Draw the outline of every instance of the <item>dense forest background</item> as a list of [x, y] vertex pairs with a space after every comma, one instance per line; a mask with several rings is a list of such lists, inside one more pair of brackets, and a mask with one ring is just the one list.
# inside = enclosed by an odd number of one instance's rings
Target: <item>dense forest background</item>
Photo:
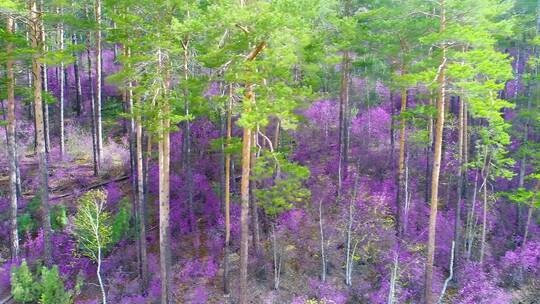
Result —
[[292, 303], [296, 304], [395, 303], [444, 303], [477, 304], [540, 303], [540, 74], [540, 1], [530, 0], [140, 0], [0, 0], [0, 303]]

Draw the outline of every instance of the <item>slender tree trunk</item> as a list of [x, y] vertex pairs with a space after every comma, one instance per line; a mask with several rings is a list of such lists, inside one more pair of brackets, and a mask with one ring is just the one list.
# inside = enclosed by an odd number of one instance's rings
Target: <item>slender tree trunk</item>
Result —
[[[49, 106], [47, 102], [43, 102], [43, 108], [42, 106], [43, 116], [44, 131], [45, 145], [45, 149], [46, 153], [49, 153], [51, 148], [50, 143], [50, 135], [49, 112]], [[40, 31], [40, 35], [42, 51], [44, 54], [47, 50], [45, 28], [42, 17], [40, 17], [39, 24]], [[41, 66], [42, 87], [43, 91], [48, 92], [48, 71], [47, 64], [43, 63]], [[44, 0], [40, 0], [40, 5], [39, 7], [41, 15], [44, 12], [45, 8], [44, 4]]]
[[467, 217], [466, 230], [465, 247], [466, 245], [466, 257], [469, 262], [471, 257], [474, 240], [473, 229], [474, 231], [474, 217], [476, 206], [476, 201], [478, 190], [478, 178], [479, 174], [477, 169], [475, 176], [474, 188], [473, 189], [471, 207], [468, 211]]
[[102, 15], [101, 0], [95, 0], [95, 18], [97, 26], [97, 29], [95, 33], [95, 54], [96, 90], [96, 94], [95, 111], [97, 150], [98, 160], [101, 164], [103, 157], [103, 145], [102, 122], [102, 115], [101, 111], [102, 105], [102, 83], [103, 85], [102, 76], [102, 45], [101, 41], [102, 35], [101, 31], [102, 21]]
[[[138, 266], [140, 281], [140, 288], [143, 295], [146, 290], [148, 274], [147, 263], [146, 240], [144, 194], [144, 189], [142, 159], [142, 123], [140, 113], [135, 116], [133, 97], [132, 83], [130, 80], [127, 85], [127, 89], [124, 93], [125, 102], [128, 106], [128, 113], [130, 118], [129, 125], [129, 140], [130, 152], [131, 182], [133, 205], [133, 209], [136, 229], [139, 234], [136, 240], [138, 255]], [[131, 55], [129, 47], [124, 47], [124, 54], [127, 58]]]
[[347, 115], [349, 100], [349, 64], [350, 60], [348, 51], [343, 51], [341, 67], [341, 85], [340, 94], [339, 117], [338, 151], [338, 198], [341, 194], [343, 180], [345, 180], [347, 175], [347, 165], [345, 162], [347, 152], [345, 148], [346, 135], [348, 127], [347, 124]]
[[282, 259], [282, 255], [281, 250], [277, 247], [279, 247], [278, 240], [277, 240], [275, 224], [273, 222], [272, 225], [272, 247], [273, 255], [274, 277], [274, 290], [278, 290], [279, 288], [281, 275]]
[[[231, 158], [230, 153], [225, 153], [225, 193], [224, 197], [225, 201], [225, 236], [224, 269], [224, 279], [223, 277], [224, 285], [224, 295], [227, 301], [230, 295], [229, 286], [229, 264], [230, 242], [230, 199], [231, 165]], [[226, 130], [226, 143], [228, 148], [230, 144], [232, 131], [232, 110], [233, 90], [233, 86], [231, 83], [229, 86], [229, 97], [227, 101], [226, 108], [227, 115]]]
[[534, 191], [533, 197], [531, 203], [531, 204], [528, 209], [527, 220], [526, 219], [525, 230], [522, 245], [521, 247], [524, 248], [528, 240], [529, 228], [531, 222], [532, 216], [534, 209], [535, 209], [534, 204], [536, 202], [537, 194], [540, 190], [540, 179], [536, 184]]
[[[145, 293], [148, 283], [148, 267], [146, 243], [146, 217], [145, 196], [144, 191], [145, 187], [144, 182], [143, 159], [143, 132], [141, 116], [139, 112], [136, 116], [136, 146], [137, 190], [137, 195], [139, 214], [139, 221], [138, 219], [139, 231], [140, 257], [140, 269], [139, 269], [141, 280], [141, 289], [142, 293]], [[130, 94], [131, 96], [131, 89]]]
[[[101, 250], [101, 244], [100, 246], [98, 242], [98, 251], [97, 264], [96, 275], [97, 275], [100, 288], [102, 296], [102, 304], [106, 304], [107, 302], [106, 293], [101, 274], [102, 255]], [[99, 234], [97, 231], [96, 236], [99, 243]]]
[[[91, 108], [91, 123], [93, 146], [93, 163], [94, 175], [98, 177], [100, 170], [100, 156], [98, 152], [97, 137], [97, 129], [96, 114], [95, 97], [95, 93], [93, 84], [92, 69], [92, 59], [90, 48], [90, 40], [91, 36], [89, 31], [87, 34], [86, 49], [87, 54], [88, 80], [90, 90]], [[88, 11], [86, 8], [86, 14], [88, 17]]]
[[[465, 105], [465, 101], [463, 97], [459, 97], [459, 115], [458, 119], [459, 123], [458, 134], [458, 155], [457, 159], [458, 165], [458, 176], [457, 199], [455, 205], [455, 215], [453, 249], [454, 247], [454, 256], [459, 257], [460, 252], [461, 226], [461, 204], [463, 197], [464, 174], [463, 169], [464, 165], [463, 158], [464, 153], [465, 131], [465, 118], [466, 114]], [[458, 263], [453, 263], [453, 267], [458, 267]]]
[[[195, 235], [196, 248], [198, 248], [198, 228], [196, 224], [193, 196], [193, 176], [191, 160], [191, 136], [190, 121], [186, 119], [184, 127], [185, 132], [184, 136], [185, 140], [185, 165], [187, 180], [188, 195], [189, 217], [190, 229]], [[183, 54], [183, 74], [184, 82], [183, 91], [185, 114], [187, 118], [190, 114], [189, 95], [187, 84], [189, 77], [189, 41], [190, 43], [189, 37], [185, 37], [182, 42]]]
[[322, 199], [320, 199], [319, 202], [319, 230], [320, 234], [321, 254], [321, 280], [322, 282], [326, 282], [327, 267], [326, 261], [325, 244], [324, 233], [323, 226], [324, 228], [323, 219], [323, 208]]
[[[431, 184], [431, 202], [427, 250], [427, 258], [425, 278], [425, 300], [427, 304], [434, 304], [433, 292], [432, 288], [433, 284], [433, 268], [435, 252], [436, 228], [436, 221], [438, 205], [438, 197], [440, 170], [441, 163], [442, 145], [444, 120], [445, 116], [446, 82], [446, 46], [442, 47], [442, 61], [439, 67], [438, 75], [439, 91], [439, 96], [437, 102], [437, 118], [435, 134], [434, 154]], [[440, 0], [441, 10], [440, 15], [441, 21], [440, 33], [445, 33], [446, 20], [445, 0]]]
[[[256, 257], [260, 252], [259, 246], [260, 244], [260, 238], [259, 223], [258, 208], [255, 196], [256, 184], [255, 180], [250, 180], [251, 205], [252, 212], [251, 221], [252, 219], [253, 239], [253, 247]], [[257, 152], [253, 149], [252, 150], [250, 158], [251, 166], [252, 171], [254, 167], [256, 162]], [[253, 147], [257, 146], [257, 135], [254, 131], [252, 142]]]
[[[249, 188], [250, 170], [251, 164], [250, 160], [251, 152], [252, 130], [248, 127], [243, 127], [242, 150], [242, 158], [241, 191], [241, 229], [240, 252], [240, 304], [248, 304], [247, 283], [247, 271], [248, 261], [249, 239]], [[246, 92], [243, 100], [244, 106], [244, 113], [250, 113], [255, 98], [252, 85], [247, 83]], [[248, 56], [246, 61], [253, 61], [257, 56], [266, 46], [266, 42], [262, 41]]]
[[[430, 173], [432, 172], [431, 167], [432, 163], [431, 156], [433, 149], [433, 143], [434, 135], [433, 137], [434, 125], [434, 121], [432, 117], [430, 117], [428, 123], [428, 144], [426, 148], [426, 156], [425, 185], [425, 189], [424, 193], [426, 202], [429, 202], [430, 194], [430, 190], [431, 180]], [[429, 105], [433, 107], [433, 100], [430, 96]]]
[[[80, 58], [77, 54], [74, 53], [75, 60], [73, 64], [74, 77], [76, 90], [75, 108], [74, 109], [77, 116], [80, 116], [83, 110], [81, 81], [79, 72]], [[73, 32], [72, 38], [72, 42], [73, 46], [78, 44], [77, 40], [77, 34]]]
[[405, 161], [406, 129], [406, 122], [403, 114], [406, 110], [407, 104], [407, 90], [402, 88], [401, 95], [401, 108], [400, 112], [402, 116], [400, 120], [400, 132], [399, 149], [398, 172], [397, 184], [396, 203], [396, 234], [399, 238], [402, 232], [401, 229], [401, 206], [402, 194], [404, 186]]
[[394, 156], [395, 150], [395, 107], [393, 99], [394, 99], [393, 91], [391, 89], [390, 92], [390, 105], [391, 115], [390, 136], [390, 158], [391, 170], [393, 171], [395, 168]]
[[32, 57], [32, 66], [34, 98], [35, 115], [37, 134], [37, 152], [40, 176], [41, 177], [40, 186], [40, 196], [42, 204], [44, 241], [44, 259], [47, 266], [52, 265], [51, 227], [49, 202], [48, 183], [48, 174], [44, 126], [43, 121], [42, 86], [40, 72], [41, 72], [40, 57], [43, 50], [41, 35], [41, 14], [38, 8], [35, 0], [29, 0], [29, 13], [31, 25], [31, 45], [33, 49], [37, 51]]
[[359, 170], [357, 169], [353, 191], [352, 197], [349, 201], [348, 208], [348, 217], [346, 239], [346, 254], [345, 277], [345, 281], [346, 285], [351, 286], [352, 284], [352, 270], [354, 259], [354, 255], [355, 249], [352, 248], [353, 227], [354, 217], [354, 206], [356, 202], [357, 196], [357, 191], [359, 183]]
[[[60, 65], [60, 75], [59, 79], [60, 83], [60, 97], [59, 104], [60, 126], [60, 152], [62, 158], [65, 153], [65, 137], [64, 124], [64, 120], [65, 84], [65, 65], [63, 60]], [[58, 37], [60, 50], [63, 51], [65, 47], [64, 44], [64, 26], [62, 22], [58, 26]], [[58, 8], [57, 13], [61, 16], [63, 12], [63, 8]]]
[[[170, 183], [170, 136], [169, 132], [170, 126], [170, 106], [167, 98], [164, 98], [160, 117], [160, 138], [158, 142], [159, 152], [159, 206], [160, 247], [161, 290], [161, 304], [168, 304], [172, 302], [171, 295], [170, 256]], [[161, 51], [158, 51], [158, 57], [160, 68], [163, 66], [163, 61]], [[169, 84], [164, 84], [166, 90]], [[167, 92], [162, 93], [166, 96]], [[168, 74], [167, 79], [168, 82]]]
[[[247, 274], [248, 254], [249, 222], [248, 224], [249, 210], [249, 188], [251, 144], [252, 137], [250, 128], [244, 128], [243, 132], [242, 161], [241, 197], [241, 232], [240, 255], [240, 304], [248, 304], [247, 285]], [[244, 101], [246, 111], [250, 108], [253, 101], [253, 94], [251, 85], [249, 85], [247, 94]]]
[[487, 215], [488, 201], [487, 194], [488, 181], [490, 166], [490, 157], [488, 154], [488, 146], [486, 149], [484, 167], [482, 171], [483, 173], [483, 206], [482, 225], [481, 244], [480, 253], [480, 257], [479, 259], [480, 265], [483, 265], [485, 253], [486, 238], [487, 226]]
[[[9, 177], [10, 199], [11, 246], [11, 257], [14, 262], [19, 259], [19, 241], [17, 221], [18, 200], [17, 181], [17, 166], [16, 139], [15, 94], [15, 85], [14, 62], [11, 57], [13, 53], [13, 44], [9, 41], [6, 46], [6, 52], [7, 58], [6, 65], [7, 87], [7, 141], [9, 161]], [[9, 34], [14, 34], [14, 19], [8, 15], [7, 18], [7, 26], [6, 28]]]

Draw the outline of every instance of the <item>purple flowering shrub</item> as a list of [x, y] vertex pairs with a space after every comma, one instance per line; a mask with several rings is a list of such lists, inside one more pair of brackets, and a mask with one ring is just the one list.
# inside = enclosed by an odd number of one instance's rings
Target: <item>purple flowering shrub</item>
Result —
[[497, 273], [488, 273], [482, 270], [482, 268], [480, 264], [469, 262], [471, 263], [466, 263], [460, 271], [459, 277], [460, 287], [454, 302], [458, 304], [507, 304], [511, 302], [511, 294], [507, 291], [498, 286], [497, 278]]

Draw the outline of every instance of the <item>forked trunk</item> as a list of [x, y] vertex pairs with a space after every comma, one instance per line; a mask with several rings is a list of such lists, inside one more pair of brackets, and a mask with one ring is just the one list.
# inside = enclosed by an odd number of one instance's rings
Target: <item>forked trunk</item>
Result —
[[[441, 162], [443, 132], [445, 113], [446, 85], [446, 46], [442, 47], [442, 59], [438, 72], [439, 94], [437, 102], [437, 119], [435, 133], [433, 165], [431, 181], [431, 197], [427, 251], [427, 258], [425, 278], [425, 302], [428, 304], [434, 303], [433, 292], [433, 268], [435, 253], [436, 227], [436, 223], [438, 204], [438, 198], [439, 182]], [[446, 19], [445, 0], [441, 0], [440, 4], [441, 6], [441, 27], [440, 32], [445, 33]]]

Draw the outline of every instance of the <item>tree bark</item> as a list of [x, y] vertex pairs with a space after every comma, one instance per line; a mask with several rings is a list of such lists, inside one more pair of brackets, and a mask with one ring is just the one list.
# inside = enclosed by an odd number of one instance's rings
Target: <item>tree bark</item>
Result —
[[[433, 268], [435, 252], [436, 222], [438, 203], [438, 195], [442, 148], [443, 130], [445, 114], [446, 84], [446, 46], [442, 47], [442, 59], [438, 73], [439, 95], [437, 102], [437, 118], [435, 134], [433, 165], [431, 183], [431, 200], [428, 237], [427, 252], [427, 259], [425, 275], [425, 300], [427, 304], [432, 304], [434, 301], [432, 288], [433, 284]], [[440, 14], [441, 24], [440, 32], [445, 33], [446, 19], [445, 0], [440, 0], [441, 10]]]
[[[158, 160], [159, 172], [159, 203], [160, 251], [161, 287], [161, 304], [168, 304], [172, 302], [171, 295], [170, 256], [171, 256], [170, 249], [170, 178], [169, 174], [170, 170], [170, 136], [169, 132], [170, 126], [170, 107], [168, 99], [164, 97], [160, 115], [160, 138], [158, 142], [159, 154]], [[158, 51], [159, 70], [162, 71], [163, 61], [161, 51]], [[164, 84], [164, 95], [166, 95], [168, 84]], [[166, 82], [169, 76], [167, 74]]]
[[348, 51], [343, 51], [341, 67], [341, 85], [340, 94], [339, 117], [338, 152], [338, 198], [341, 194], [343, 180], [345, 180], [347, 176], [347, 168], [348, 164], [346, 164], [346, 139], [348, 126], [347, 123], [347, 116], [349, 100], [349, 68], [350, 60]]
[[[73, 64], [74, 77], [75, 81], [76, 92], [75, 107], [74, 109], [77, 116], [80, 116], [83, 110], [81, 81], [79, 71], [80, 59], [78, 55], [74, 53], [73, 56], [75, 56], [75, 60]], [[76, 45], [78, 44], [77, 40], [77, 34], [73, 32], [72, 38], [72, 42], [75, 46]]]
[[400, 113], [402, 116], [400, 120], [400, 133], [399, 148], [398, 171], [397, 185], [396, 202], [396, 234], [399, 238], [402, 232], [401, 229], [401, 206], [402, 194], [404, 186], [405, 160], [406, 131], [406, 123], [405, 119], [403, 115], [406, 110], [407, 104], [407, 90], [402, 88], [401, 95], [401, 108]]
[[[60, 128], [60, 154], [62, 158], [65, 153], [65, 141], [64, 120], [64, 116], [65, 80], [65, 65], [63, 60], [60, 65], [60, 74], [59, 78], [60, 84], [60, 98], [59, 102]], [[64, 43], [64, 24], [60, 23], [58, 26], [58, 33], [59, 47], [62, 52], [65, 48]], [[63, 8], [58, 8], [57, 13], [61, 16], [63, 12]]]
[[[100, 156], [98, 152], [97, 135], [96, 107], [95, 104], [95, 94], [93, 82], [92, 71], [92, 61], [90, 40], [91, 36], [89, 31], [87, 34], [86, 49], [87, 54], [88, 80], [90, 90], [91, 108], [91, 123], [93, 146], [93, 163], [94, 175], [98, 177], [100, 170]], [[85, 8], [85, 12], [88, 18], [88, 10]]]
[[41, 12], [39, 11], [35, 0], [29, 0], [29, 13], [31, 25], [31, 46], [36, 51], [32, 57], [33, 88], [36, 126], [37, 132], [37, 152], [40, 176], [40, 193], [42, 205], [42, 215], [44, 239], [44, 258], [46, 266], [52, 266], [51, 228], [49, 202], [48, 183], [48, 173], [47, 162], [44, 127], [43, 120], [43, 104], [42, 100], [41, 65], [39, 61], [43, 51], [42, 40], [40, 36], [42, 32], [41, 27]]
[[522, 245], [521, 247], [524, 248], [528, 239], [529, 229], [529, 228], [531, 221], [533, 212], [535, 208], [534, 204], [535, 204], [537, 196], [537, 194], [540, 190], [540, 179], [536, 184], [534, 191], [533, 197], [531, 203], [531, 204], [528, 209], [527, 220], [526, 219], [525, 230]]
[[95, 55], [96, 89], [96, 101], [95, 105], [96, 127], [96, 132], [98, 161], [101, 162], [103, 158], [103, 145], [102, 122], [102, 115], [101, 111], [102, 105], [102, 83], [103, 85], [102, 76], [102, 45], [101, 41], [102, 35], [101, 31], [102, 21], [102, 15], [101, 0], [95, 0], [95, 18], [97, 26], [97, 29], [95, 33]]
[[[186, 120], [184, 125], [185, 151], [185, 165], [187, 181], [189, 217], [190, 229], [195, 235], [196, 248], [198, 248], [198, 230], [196, 224], [196, 220], [193, 196], [193, 174], [191, 160], [191, 134], [190, 121]], [[189, 77], [189, 71], [188, 67], [189, 61], [189, 37], [185, 37], [182, 42], [183, 54], [183, 77], [184, 81], [183, 92], [185, 116], [187, 117], [190, 115], [189, 94], [187, 84]]]
[[139, 227], [140, 260], [140, 268], [139, 270], [141, 278], [141, 292], [144, 294], [148, 285], [148, 267], [146, 243], [146, 217], [145, 196], [144, 191], [145, 187], [144, 182], [143, 159], [143, 132], [141, 116], [139, 112], [136, 116], [136, 146], [137, 190], [137, 195], [139, 214], [139, 219], [138, 223]]
[[[241, 195], [241, 231], [240, 254], [240, 304], [248, 304], [247, 285], [247, 275], [248, 255], [249, 221], [248, 223], [249, 211], [249, 188], [251, 144], [252, 136], [251, 128], [244, 128], [243, 133], [242, 160]], [[251, 85], [249, 85], [247, 94], [244, 98], [245, 110], [243, 111], [249, 112], [253, 98], [253, 94]]]
[[[224, 295], [227, 301], [230, 295], [229, 284], [229, 264], [230, 242], [230, 203], [231, 169], [231, 157], [230, 153], [225, 153], [225, 183], [224, 187], [225, 211], [225, 241], [224, 264]], [[232, 132], [232, 111], [233, 89], [233, 85], [229, 84], [229, 97], [226, 105], [227, 119], [226, 126], [226, 144], [229, 148]]]
[[490, 157], [488, 153], [488, 147], [486, 147], [484, 166], [482, 170], [483, 183], [482, 188], [483, 186], [483, 205], [482, 226], [481, 241], [480, 256], [479, 260], [481, 267], [483, 264], [485, 253], [486, 238], [487, 226], [487, 212], [488, 204], [487, 193], [488, 181], [490, 165]]
[[[256, 183], [254, 180], [250, 180], [251, 207], [252, 211], [252, 215], [251, 220], [252, 220], [253, 238], [253, 247], [256, 257], [260, 252], [259, 246], [260, 244], [260, 240], [259, 219], [258, 208], [255, 196]], [[256, 163], [257, 153], [253, 148], [250, 156], [251, 168], [252, 171]], [[252, 145], [255, 147], [257, 144], [257, 136], [256, 132], [254, 132], [252, 141]]]
[[322, 199], [320, 199], [319, 202], [319, 230], [320, 234], [321, 256], [321, 280], [322, 282], [326, 282], [327, 267], [326, 260], [325, 246], [324, 231], [323, 226], [324, 228], [323, 219], [323, 208]]
[[[44, 130], [45, 148], [46, 153], [49, 153], [51, 148], [50, 145], [50, 135], [49, 112], [49, 106], [47, 102], [43, 102], [42, 105]], [[42, 17], [40, 16], [39, 24], [41, 44], [41, 52], [45, 53], [47, 50], [45, 29]], [[43, 63], [42, 62], [41, 66], [42, 88], [44, 92], [48, 92], [48, 71], [47, 64]], [[45, 8], [44, 4], [44, 0], [40, 0], [40, 4], [39, 8], [40, 10], [40, 14], [43, 14]]]
[[[463, 198], [464, 178], [464, 164], [463, 159], [465, 143], [466, 132], [465, 127], [465, 115], [466, 117], [465, 101], [463, 97], [459, 97], [459, 111], [458, 122], [459, 126], [458, 131], [458, 155], [457, 159], [458, 165], [458, 175], [457, 198], [455, 205], [455, 218], [454, 229], [453, 256], [459, 257], [460, 252], [461, 236], [461, 203]], [[452, 263], [453, 267], [457, 268], [459, 263]], [[457, 269], [452, 270], [455, 272]], [[458, 279], [456, 277], [454, 280]]]
[[[6, 52], [7, 58], [6, 65], [7, 87], [7, 141], [9, 161], [9, 177], [10, 199], [10, 212], [11, 234], [11, 257], [13, 261], [18, 260], [19, 254], [19, 242], [17, 220], [18, 197], [17, 190], [17, 164], [16, 139], [15, 94], [15, 85], [14, 62], [11, 57], [13, 53], [13, 44], [9, 41], [6, 46]], [[7, 18], [7, 31], [10, 35], [14, 33], [14, 19], [8, 15]]]
[[[250, 170], [251, 164], [250, 160], [251, 152], [252, 130], [248, 127], [243, 127], [242, 150], [242, 156], [241, 193], [241, 229], [240, 252], [240, 304], [248, 304], [247, 285], [247, 268], [248, 264], [249, 236], [249, 188]], [[244, 106], [244, 113], [248, 114], [251, 110], [255, 98], [252, 85], [247, 83], [246, 93], [243, 100]], [[266, 42], [264, 41], [257, 45], [247, 57], [247, 61], [253, 61], [266, 46]]]

